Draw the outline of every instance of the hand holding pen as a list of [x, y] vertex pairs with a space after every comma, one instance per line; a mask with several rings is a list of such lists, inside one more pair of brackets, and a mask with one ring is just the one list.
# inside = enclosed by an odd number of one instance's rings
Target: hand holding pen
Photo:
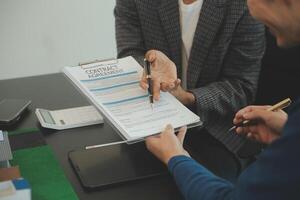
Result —
[[[146, 60], [150, 62], [151, 66], [151, 70], [152, 86], [152, 93], [154, 101], [159, 101], [161, 91], [165, 92], [169, 92], [174, 89], [180, 85], [180, 81], [177, 77], [177, 70], [175, 64], [165, 55], [161, 52], [156, 50], [151, 50], [147, 52], [145, 56]], [[145, 90], [149, 89], [148, 80], [146, 77], [147, 73], [144, 73], [144, 74], [140, 81], [140, 86]], [[146, 69], [146, 62], [145, 64], [144, 63]]]
[[287, 115], [282, 109], [290, 105], [291, 101], [290, 99], [286, 99], [278, 103], [273, 106], [249, 106], [239, 111], [236, 115], [234, 121], [235, 126], [231, 128], [228, 132], [235, 130], [237, 134], [245, 135], [249, 138], [254, 139], [260, 142], [268, 144], [278, 138], [281, 134], [283, 128], [287, 120]]

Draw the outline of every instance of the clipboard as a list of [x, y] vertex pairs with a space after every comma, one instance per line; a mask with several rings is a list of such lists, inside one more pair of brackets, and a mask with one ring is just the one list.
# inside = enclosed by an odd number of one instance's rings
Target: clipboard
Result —
[[83, 187], [90, 190], [99, 189], [120, 185], [161, 175], [167, 175], [168, 173], [167, 167], [150, 153], [146, 148], [144, 142], [128, 145], [125, 143], [120, 144], [108, 145], [98, 148], [86, 150], [77, 150], [69, 152], [69, 160], [79, 179]]
[[[78, 66], [79, 66], [83, 69], [87, 69], [89, 68], [88, 65], [95, 64], [103, 62], [108, 63], [112, 65], [115, 65], [119, 63], [118, 58], [108, 58], [106, 59], [97, 59], [89, 61], [78, 62]], [[106, 115], [103, 115], [101, 110], [96, 106], [94, 107], [101, 113], [103, 120], [106, 123], [121, 137], [123, 141], [126, 141], [126, 139], [121, 133], [115, 126], [111, 121], [111, 120], [106, 117]], [[76, 85], [73, 81], [70, 81], [70, 82], [79, 93], [82, 94], [82, 92]], [[91, 105], [95, 105], [95, 102], [94, 102], [89, 98], [85, 95], [83, 95], [86, 99]], [[139, 140], [137, 141], [131, 142], [127, 142], [127, 144], [131, 144], [139, 142], [144, 140]], [[64, 73], [62, 74], [68, 79], [67, 75]], [[76, 67], [75, 65], [74, 67]]]
[[[147, 106], [147, 94], [138, 87], [138, 77], [143, 73], [140, 65], [133, 57], [129, 56], [121, 59], [116, 59], [98, 60], [86, 63], [82, 63], [78, 66], [74, 67], [64, 67], [62, 71], [75, 87], [97, 108], [102, 115], [105, 121], [116, 131], [123, 140], [130, 144], [142, 141], [148, 136], [160, 133], [168, 123], [173, 125], [175, 129], [184, 126], [190, 128], [203, 125], [201, 119], [187, 108], [173, 96], [167, 92], [162, 94], [162, 99], [157, 110], [151, 112]], [[142, 116], [137, 119], [145, 119], [145, 121], [136, 119], [135, 114]], [[134, 112], [127, 112], [127, 107]], [[148, 122], [153, 123], [153, 126], [150, 127]]]

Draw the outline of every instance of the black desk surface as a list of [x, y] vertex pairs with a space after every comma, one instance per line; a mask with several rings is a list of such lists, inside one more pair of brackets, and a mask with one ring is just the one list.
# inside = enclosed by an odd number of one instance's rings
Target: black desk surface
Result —
[[[32, 128], [38, 127], [43, 135], [46, 141], [52, 148], [63, 169], [66, 176], [72, 185], [79, 198], [86, 200], [90, 199], [121, 200], [142, 200], [158, 200], [160, 199], [169, 200], [183, 199], [170, 175], [161, 176], [130, 183], [97, 191], [89, 192], [83, 189], [68, 160], [68, 152], [75, 149], [80, 149], [86, 146], [120, 141], [121, 139], [106, 122], [101, 125], [97, 125], [55, 132], [51, 130], [42, 128], [39, 124], [34, 112], [36, 108], [43, 108], [53, 110], [90, 105], [86, 98], [82, 96], [63, 74], [51, 74], [49, 75], [37, 76], [17, 79], [3, 80], [0, 81], [0, 99], [9, 98], [16, 98], [32, 100], [32, 104], [29, 111], [17, 125], [14, 129]], [[236, 165], [236, 160], [215, 139], [208, 135], [200, 134], [196, 134], [196, 139], [191, 138], [191, 141], [201, 141], [201, 144], [195, 143], [200, 152], [198, 161], [218, 175], [225, 178], [236, 177], [240, 170]], [[189, 133], [187, 138], [193, 134]]]
[[[163, 176], [130, 183], [116, 187], [109, 188], [102, 190], [90, 192], [84, 190], [81, 185], [68, 160], [67, 154], [71, 150], [90, 145], [108, 143], [122, 140], [108, 124], [91, 126], [82, 128], [72, 129], [56, 132], [41, 128], [34, 113], [35, 108], [43, 108], [53, 110], [89, 105], [89, 103], [72, 85], [62, 74], [51, 74], [49, 75], [37, 76], [17, 79], [3, 80], [0, 81], [0, 99], [9, 98], [19, 98], [32, 100], [32, 104], [30, 108], [30, 112], [23, 118], [16, 128], [31, 128], [38, 127], [41, 131], [47, 142], [52, 148], [64, 171], [68, 179], [72, 185], [79, 198], [84, 200], [93, 199], [133, 200], [134, 199], [152, 200], [167, 199], [174, 200], [182, 198], [171, 176]], [[215, 160], [219, 159], [217, 154]]]

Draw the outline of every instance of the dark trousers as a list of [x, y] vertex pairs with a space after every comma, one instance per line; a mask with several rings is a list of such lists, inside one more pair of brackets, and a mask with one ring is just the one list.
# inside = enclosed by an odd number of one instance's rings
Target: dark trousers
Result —
[[196, 128], [194, 129], [190, 129], [187, 133], [186, 138], [184, 144], [184, 148], [190, 153], [191, 157], [197, 161], [208, 169], [216, 175], [232, 182], [236, 182], [237, 178], [241, 171], [241, 164], [239, 159], [232, 153], [220, 142], [216, 139], [204, 129], [200, 130]]

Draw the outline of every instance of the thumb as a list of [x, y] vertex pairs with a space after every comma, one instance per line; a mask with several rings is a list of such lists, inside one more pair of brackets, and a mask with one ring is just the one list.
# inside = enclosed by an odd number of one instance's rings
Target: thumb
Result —
[[181, 127], [177, 135], [177, 137], [181, 144], [185, 143], [184, 142], [185, 136], [187, 131], [187, 127], [185, 126], [183, 127]]
[[166, 132], [170, 133], [171, 131], [171, 133], [174, 132], [174, 129], [172, 125], [170, 124], [168, 124], [165, 129], [165, 133]]
[[170, 135], [174, 134], [174, 129], [171, 124], [168, 124], [165, 128], [161, 135], [164, 136], [168, 136], [166, 135], [172, 134]]

